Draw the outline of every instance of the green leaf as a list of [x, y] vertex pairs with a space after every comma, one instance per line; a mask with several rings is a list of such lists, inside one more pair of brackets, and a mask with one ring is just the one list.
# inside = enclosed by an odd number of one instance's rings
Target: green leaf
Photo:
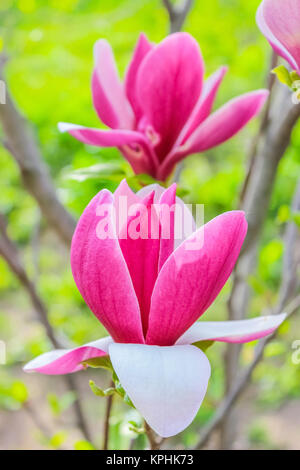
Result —
[[277, 215], [277, 219], [279, 223], [284, 223], [288, 221], [290, 219], [291, 213], [290, 207], [288, 205], [284, 204], [285, 205], [281, 205], [278, 211]]
[[139, 426], [135, 421], [128, 421], [129, 425], [129, 430], [130, 430], [139, 435], [144, 434], [145, 434], [145, 428], [143, 426]]
[[124, 402], [128, 405], [133, 408], [135, 408], [131, 400], [127, 394], [126, 392], [123, 397]]
[[97, 396], [106, 397], [111, 395], [115, 393], [117, 393], [116, 389], [111, 387], [105, 390], [102, 389], [95, 384], [94, 381], [90, 380], [89, 383], [91, 389], [93, 393]]
[[66, 432], [62, 431], [59, 431], [52, 436], [49, 443], [55, 448], [57, 448], [61, 447], [61, 446], [66, 439], [67, 435]]
[[84, 168], [77, 169], [71, 172], [67, 172], [63, 175], [65, 179], [69, 179], [78, 181], [82, 182], [88, 179], [101, 179], [118, 182], [126, 176], [126, 172], [124, 168], [123, 162], [112, 163], [110, 162], [104, 162], [106, 163], [101, 163]]
[[77, 441], [74, 445], [74, 449], [77, 450], [96, 450], [96, 449], [93, 445], [93, 444], [88, 441], [82, 440], [81, 441]]
[[197, 347], [203, 351], [204, 352], [215, 343], [214, 342], [213, 340], [206, 340], [204, 341], [199, 341], [192, 344], [192, 345]]
[[52, 393], [48, 393], [47, 398], [49, 404], [52, 412], [55, 415], [59, 415], [61, 411], [59, 400], [58, 396], [56, 394]]
[[294, 222], [295, 222], [298, 227], [300, 227], [300, 212], [296, 212], [292, 214], [292, 218]]
[[27, 401], [28, 397], [28, 391], [26, 385], [21, 381], [17, 380], [13, 382], [11, 389], [11, 394], [12, 398], [13, 398], [20, 403], [23, 403]]
[[291, 78], [290, 74], [286, 67], [284, 65], [280, 65], [272, 70], [272, 74], [273, 72], [277, 77], [279, 81], [283, 83], [289, 87], [291, 87], [293, 82]]
[[89, 359], [82, 362], [82, 363], [84, 366], [88, 366], [94, 368], [103, 368], [112, 371], [113, 369], [112, 363], [111, 362], [109, 356], [105, 356], [101, 357], [98, 357]]
[[[300, 81], [300, 77], [296, 71], [292, 71], [291, 73], [290, 71], [290, 76], [292, 83], [293, 86], [294, 84], [294, 82], [298, 82]], [[292, 87], [296, 90], [300, 87], [295, 85], [295, 88], [294, 86]]]
[[146, 174], [140, 174], [131, 176], [127, 174], [127, 181], [128, 185], [134, 189], [136, 191], [140, 189], [146, 185], [158, 183], [164, 186], [164, 183], [158, 181], [154, 179], [150, 176]]

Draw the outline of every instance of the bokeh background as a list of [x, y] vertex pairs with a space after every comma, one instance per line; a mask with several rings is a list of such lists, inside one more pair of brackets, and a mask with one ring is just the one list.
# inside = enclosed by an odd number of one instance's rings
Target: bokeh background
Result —
[[[0, 48], [8, 54], [5, 75], [18, 107], [31, 123], [61, 200], [77, 218], [93, 195], [105, 186], [113, 190], [126, 174], [134, 187], [136, 183], [127, 165], [117, 151], [86, 146], [57, 131], [57, 121], [63, 121], [99, 127], [99, 122], [91, 105], [90, 80], [93, 61], [92, 48], [97, 39], [106, 38], [114, 49], [119, 71], [123, 75], [140, 31], [145, 32], [151, 41], [158, 42], [169, 32], [168, 14], [159, 0], [0, 0]], [[88, 386], [89, 378], [104, 387], [109, 385], [109, 375], [102, 369], [90, 369], [75, 376], [92, 437], [89, 442], [75, 425], [74, 406], [75, 394], [67, 390], [65, 382], [62, 378], [23, 374], [22, 367], [25, 362], [52, 347], [26, 293], [4, 261], [0, 257], [0, 338], [7, 344], [7, 365], [0, 365], [0, 449], [90, 448], [101, 445], [106, 398], [95, 397]], [[18, 245], [25, 266], [48, 310], [49, 319], [58, 336], [77, 346], [106, 334], [104, 330], [85, 305], [73, 282], [69, 261], [69, 252], [45, 222], [35, 201], [22, 186], [17, 166], [11, 156], [0, 144], [0, 210], [7, 218], [9, 235]], [[278, 337], [266, 349], [264, 359], [253, 374], [252, 383], [237, 405], [239, 430], [234, 448], [299, 449], [300, 393], [300, 366], [292, 363], [292, 342], [300, 337], [300, 318], [296, 315], [281, 327]], [[220, 89], [216, 104], [220, 105], [236, 95], [266, 86], [271, 50], [255, 24], [255, 13], [260, 0], [196, 0], [184, 26], [199, 42], [209, 75], [222, 64], [229, 64], [229, 71]], [[187, 202], [205, 204], [206, 221], [220, 212], [237, 208], [240, 188], [245, 174], [248, 153], [259, 124], [257, 119], [231, 141], [204, 154], [190, 157], [185, 161], [179, 188]], [[250, 314], [257, 315], [276, 301], [280, 277], [283, 248], [281, 236], [289, 213], [288, 209], [300, 169], [300, 128], [296, 125], [290, 146], [281, 162], [261, 243], [257, 270], [249, 280], [254, 293]], [[201, 428], [210, 418], [224, 393], [224, 344], [216, 344], [207, 351], [212, 365], [212, 375], [205, 400], [193, 424], [184, 432], [166, 443], [165, 447], [180, 448], [192, 446], [197, 440]], [[120, 401], [114, 400], [111, 422], [110, 447], [115, 449], [138, 448], [144, 446], [144, 435], [138, 436], [129, 430], [128, 421], [140, 422], [138, 414]], [[206, 315], [206, 319], [227, 319], [226, 303], [230, 289], [230, 281]], [[252, 360], [255, 343], [244, 346], [241, 360], [244, 365]], [[208, 447], [217, 447], [216, 439], [212, 439]]]

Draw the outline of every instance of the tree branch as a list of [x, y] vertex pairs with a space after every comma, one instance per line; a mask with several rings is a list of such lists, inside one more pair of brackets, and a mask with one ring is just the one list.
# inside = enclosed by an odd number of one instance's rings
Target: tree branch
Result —
[[193, 0], [185, 0], [181, 6], [176, 6], [169, 0], [163, 0], [163, 3], [168, 13], [170, 22], [170, 34], [177, 32], [181, 30], [188, 14], [193, 4]]
[[[276, 83], [277, 91], [272, 93], [274, 98], [270, 104], [268, 116], [264, 120], [265, 124], [259, 135], [251, 171], [248, 177], [248, 181], [245, 187], [241, 208], [245, 211], [248, 223], [248, 233], [234, 271], [233, 280], [233, 285], [228, 303], [229, 320], [239, 320], [246, 317], [250, 296], [250, 289], [247, 281], [256, 264], [257, 249], [263, 226], [268, 210], [271, 196], [279, 164], [289, 144], [292, 131], [300, 116], [300, 106], [292, 103], [290, 90], [280, 84]], [[232, 384], [237, 373], [241, 346], [233, 344], [227, 346], [226, 355], [226, 392], [229, 393]], [[234, 439], [234, 419], [227, 418], [228, 423], [224, 422], [222, 433], [222, 448], [229, 448]]]
[[[75, 227], [75, 221], [68, 211], [64, 207], [58, 199], [51, 179], [31, 130], [29, 125], [16, 108], [6, 82], [6, 104], [0, 104], [0, 122], [2, 126], [4, 134], [4, 145], [11, 154], [18, 165], [24, 186], [35, 199], [40, 207], [42, 213], [47, 220], [49, 224], [66, 244], [70, 244]], [[4, 60], [0, 61], [0, 79], [4, 81], [4, 79], [2, 71]]]
[[[251, 363], [241, 375], [239, 379], [235, 383], [231, 391], [228, 396], [226, 396], [219, 406], [213, 417], [207, 425], [203, 429], [199, 440], [194, 449], [201, 449], [208, 441], [213, 431], [218, 428], [231, 409], [234, 404], [248, 385], [250, 379], [253, 371], [260, 361], [262, 359], [264, 351], [268, 343], [278, 334], [276, 332], [260, 342], [255, 352], [255, 357]], [[300, 308], [300, 295], [293, 300], [285, 310], [288, 318]]]
[[[288, 317], [295, 313], [300, 306], [300, 294], [284, 309], [285, 306], [296, 290], [297, 286], [297, 271], [300, 264], [300, 253], [297, 249], [297, 244], [299, 241], [299, 229], [292, 220], [287, 225], [284, 237], [285, 243], [285, 248], [284, 257], [282, 265], [281, 285], [279, 291], [278, 302], [275, 308], [269, 314], [278, 314], [285, 310]], [[205, 445], [213, 431], [220, 426], [231, 411], [233, 405], [247, 386], [250, 380], [252, 372], [263, 357], [264, 350], [268, 343], [277, 335], [276, 331], [274, 334], [266, 338], [259, 343], [255, 352], [255, 356], [253, 360], [239, 378], [233, 381], [233, 385], [229, 390], [226, 398], [222, 401], [212, 419], [202, 431], [200, 439], [197, 444], [196, 448], [201, 448]], [[300, 180], [299, 180], [292, 203], [292, 210], [296, 211], [300, 211]]]
[[[110, 419], [113, 402], [113, 395], [109, 395], [107, 398], [106, 408], [105, 413], [104, 430], [103, 445], [102, 449], [104, 450], [108, 450], [109, 446], [109, 439]], [[110, 387], [114, 387], [114, 383], [112, 379], [109, 386]]]
[[[6, 223], [2, 214], [0, 214], [0, 255], [4, 258], [11, 270], [15, 275], [29, 296], [35, 310], [41, 323], [45, 328], [48, 338], [56, 349], [59, 349], [64, 347], [56, 337], [51, 325], [49, 323], [47, 310], [45, 305], [39, 296], [35, 287], [29, 278], [25, 269], [23, 266], [16, 246], [9, 237], [6, 230]], [[79, 394], [74, 376], [68, 375], [64, 377], [69, 389], [76, 391], [77, 398], [74, 404], [74, 409], [76, 414], [78, 426], [87, 440], [91, 438], [87, 423], [86, 423], [80, 401], [79, 400]]]
[[146, 433], [150, 446], [150, 449], [153, 450], [159, 450], [161, 446], [165, 439], [157, 435], [154, 431], [148, 424], [145, 420], [144, 422], [145, 433]]
[[278, 55], [272, 50], [270, 65], [267, 76], [267, 88], [269, 91], [269, 96], [266, 104], [262, 114], [259, 129], [255, 137], [252, 141], [252, 144], [249, 152], [248, 161], [248, 167], [246, 177], [244, 181], [242, 189], [240, 193], [240, 201], [239, 206], [242, 206], [252, 170], [253, 170], [254, 162], [257, 155], [257, 148], [259, 141], [267, 126], [269, 121], [269, 115], [274, 86], [276, 82], [276, 75], [271, 73], [270, 73], [276, 66], [278, 62]]

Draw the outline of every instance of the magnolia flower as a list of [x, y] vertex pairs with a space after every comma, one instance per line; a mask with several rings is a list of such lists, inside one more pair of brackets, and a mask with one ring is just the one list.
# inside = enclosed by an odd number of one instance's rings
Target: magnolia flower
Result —
[[84, 143], [101, 147], [117, 147], [128, 161], [136, 174], [146, 173], [160, 180], [165, 180], [170, 174], [177, 163], [188, 155], [207, 150], [224, 142], [233, 136], [249, 122], [260, 110], [268, 94], [267, 90], [260, 90], [242, 95], [230, 101], [217, 111], [210, 115], [216, 94], [227, 69], [223, 66], [204, 82], [204, 62], [198, 45], [193, 37], [186, 33], [176, 33], [166, 38], [158, 45], [152, 45], [144, 34], [140, 36], [126, 74], [124, 84], [120, 83], [111, 47], [107, 41], [99, 40], [94, 47], [95, 65], [92, 77], [92, 94], [94, 107], [101, 121], [112, 130], [104, 130], [63, 123], [58, 124], [61, 131], [67, 131], [76, 138]]
[[257, 14], [257, 23], [262, 32], [269, 42], [277, 54], [284, 58], [290, 65], [292, 69], [300, 73], [300, 37], [299, 33], [300, 23], [300, 0], [263, 0], [258, 9]]
[[[176, 195], [176, 185], [164, 189], [158, 185], [151, 185], [134, 194], [124, 180], [113, 195], [105, 189], [95, 196], [82, 214], [73, 237], [71, 251], [71, 263], [73, 275], [78, 288], [88, 306], [109, 332], [109, 336], [73, 349], [48, 352], [34, 359], [25, 366], [25, 371], [35, 371], [45, 374], [66, 374], [84, 369], [84, 361], [93, 358], [108, 356], [122, 385], [132, 402], [153, 429], [161, 436], [168, 437], [179, 433], [192, 422], [204, 398], [210, 375], [210, 363], [198, 343], [208, 340], [232, 343], [242, 343], [258, 339], [272, 333], [284, 320], [285, 314], [239, 321], [197, 322], [198, 318], [209, 308], [231, 274], [247, 231], [247, 223], [243, 212], [235, 211], [222, 214], [196, 230], [192, 214]], [[152, 219], [146, 230], [148, 235], [157, 222], [159, 229], [155, 236], [129, 236]], [[117, 223], [115, 215], [123, 205], [124, 198], [128, 205], [128, 215]]]

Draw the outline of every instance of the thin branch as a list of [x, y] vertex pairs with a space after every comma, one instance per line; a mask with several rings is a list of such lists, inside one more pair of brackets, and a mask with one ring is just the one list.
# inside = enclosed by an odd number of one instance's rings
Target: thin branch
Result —
[[[282, 265], [281, 284], [279, 291], [278, 302], [276, 306], [269, 314], [280, 314], [284, 309], [288, 317], [295, 313], [300, 305], [300, 295], [295, 298], [286, 308], [284, 308], [296, 291], [297, 285], [297, 273], [300, 262], [300, 254], [297, 250], [297, 244], [299, 241], [299, 229], [293, 221], [287, 224], [284, 236], [285, 246], [284, 256]], [[264, 350], [268, 343], [276, 336], [276, 331], [274, 334], [266, 338], [259, 343], [255, 352], [255, 356], [252, 362], [239, 378], [233, 381], [233, 385], [228, 392], [226, 398], [222, 401], [212, 419], [204, 429], [201, 434], [201, 436], [196, 448], [200, 448], [204, 446], [213, 431], [222, 424], [231, 411], [233, 405], [249, 383], [253, 370], [263, 357]], [[292, 210], [296, 211], [300, 210], [300, 178], [292, 202]]]
[[[283, 261], [282, 274], [282, 280], [279, 295], [279, 311], [283, 308], [284, 304], [288, 301], [296, 290], [297, 286], [297, 272], [300, 261], [300, 249], [296, 247], [299, 243], [299, 229], [295, 222], [292, 221], [287, 224], [284, 236], [284, 244], [285, 248]], [[300, 212], [300, 179], [299, 179], [293, 199], [291, 207], [292, 212]]]
[[151, 450], [159, 450], [161, 446], [165, 439], [157, 435], [154, 430], [150, 427], [146, 421], [144, 421], [144, 424], [145, 432], [147, 436]]
[[[253, 165], [245, 191], [241, 208], [245, 211], [248, 223], [248, 233], [234, 271], [233, 280], [233, 285], [228, 303], [229, 320], [240, 320], [247, 316], [248, 307], [251, 295], [251, 291], [248, 282], [249, 275], [253, 272], [256, 262], [257, 250], [264, 223], [268, 212], [270, 200], [279, 164], [285, 153], [290, 141], [292, 131], [300, 116], [300, 106], [292, 103], [290, 90], [280, 84], [276, 83], [277, 93], [273, 92], [273, 99], [270, 105], [268, 123], [259, 137], [256, 149], [256, 154], [253, 160]], [[237, 373], [241, 346], [233, 344], [226, 347], [226, 393], [229, 393]], [[228, 448], [234, 440], [234, 419], [229, 416], [223, 425], [222, 434], [222, 448]]]
[[[109, 395], [107, 398], [105, 413], [104, 430], [103, 445], [102, 449], [104, 450], [108, 450], [109, 446], [109, 438], [110, 422], [110, 418], [112, 409], [113, 401], [113, 395]], [[112, 379], [109, 386], [110, 387], [114, 387], [114, 383]]]
[[[265, 349], [268, 343], [276, 336], [277, 332], [260, 342], [255, 352], [255, 357], [251, 363], [241, 375], [239, 379], [235, 383], [229, 395], [222, 401], [210, 422], [202, 430], [200, 438], [194, 449], [201, 449], [207, 442], [214, 430], [218, 428], [231, 409], [234, 404], [248, 385], [253, 371], [261, 360]], [[285, 310], [288, 318], [296, 312], [300, 307], [300, 296], [297, 296], [287, 307]]]
[[[29, 124], [19, 112], [16, 107], [11, 96], [6, 82], [6, 104], [0, 106], [0, 122], [2, 125], [4, 136], [4, 145], [11, 154], [19, 168], [23, 183], [30, 194], [34, 197], [41, 209], [43, 215], [51, 226], [66, 244], [70, 244], [75, 227], [75, 221], [71, 215], [58, 200], [55, 189], [47, 169], [44, 163], [39, 149]], [[0, 59], [0, 79], [4, 81], [2, 70], [4, 61]]]
[[170, 22], [170, 34], [177, 32], [181, 30], [188, 14], [193, 4], [193, 0], [185, 0], [181, 6], [177, 6], [169, 0], [163, 0], [163, 3], [168, 13]]
[[250, 178], [251, 172], [253, 171], [254, 163], [255, 159], [257, 155], [257, 147], [260, 139], [268, 124], [269, 120], [269, 115], [272, 97], [272, 94], [276, 80], [275, 74], [270, 73], [276, 66], [278, 62], [278, 55], [272, 50], [270, 65], [267, 76], [267, 88], [269, 92], [269, 96], [266, 104], [262, 114], [259, 129], [256, 135], [252, 141], [252, 144], [249, 152], [248, 161], [248, 167], [246, 175], [240, 195], [239, 207], [242, 206], [245, 195]]
[[[0, 255], [4, 258], [8, 265], [28, 294], [35, 310], [41, 323], [45, 328], [47, 336], [55, 348], [59, 349], [64, 347], [56, 337], [51, 325], [49, 322], [47, 309], [45, 305], [38, 294], [34, 284], [31, 281], [22, 263], [16, 246], [9, 237], [6, 230], [6, 224], [4, 216], [0, 213]], [[79, 394], [74, 377], [70, 375], [66, 375], [64, 378], [69, 389], [76, 391], [77, 398], [74, 404], [74, 408], [76, 415], [78, 426], [87, 440], [90, 440], [90, 433], [86, 422], [83, 413], [79, 399]]]

